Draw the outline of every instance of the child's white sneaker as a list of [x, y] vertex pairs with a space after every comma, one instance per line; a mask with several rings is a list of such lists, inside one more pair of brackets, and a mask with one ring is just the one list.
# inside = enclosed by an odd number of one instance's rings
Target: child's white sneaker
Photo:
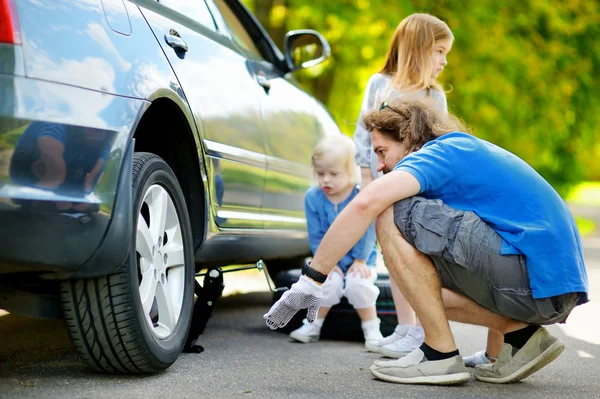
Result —
[[486, 356], [486, 351], [484, 350], [485, 351], [480, 351], [475, 353], [472, 355], [464, 357], [464, 360], [465, 366], [470, 367], [474, 367], [478, 365], [491, 364], [491, 363], [490, 359]]
[[380, 331], [380, 322], [381, 322], [379, 318], [377, 318], [365, 322], [361, 322], [361, 326], [365, 340], [365, 346], [368, 350], [370, 346], [374, 346], [377, 345], [384, 339]]
[[316, 319], [313, 323], [309, 323], [307, 319], [304, 319], [301, 327], [291, 332], [290, 335], [291, 338], [300, 342], [307, 343], [314, 342], [319, 340], [322, 326], [325, 319]]
[[383, 345], [390, 344], [401, 339], [405, 337], [408, 332], [413, 326], [398, 324], [392, 334], [384, 338], [378, 342], [374, 342], [366, 343], [365, 347], [369, 351], [373, 352], [378, 353]]
[[424, 331], [422, 327], [412, 326], [406, 335], [401, 339], [382, 346], [377, 352], [389, 358], [400, 358], [420, 347], [424, 341]]

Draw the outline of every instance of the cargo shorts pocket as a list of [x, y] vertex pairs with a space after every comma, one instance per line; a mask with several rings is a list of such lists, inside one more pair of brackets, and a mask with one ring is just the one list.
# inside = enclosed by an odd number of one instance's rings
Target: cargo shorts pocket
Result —
[[428, 255], [438, 257], [443, 257], [444, 252], [446, 252], [449, 244], [452, 227], [454, 221], [453, 216], [443, 212], [441, 201], [427, 201], [419, 204], [413, 209], [412, 222], [408, 227], [410, 231], [413, 244], [419, 251]]
[[468, 268], [483, 261], [488, 244], [491, 227], [487, 226], [474, 212], [456, 210], [447, 206], [428, 203], [423, 208], [423, 213], [416, 214], [414, 220], [415, 236], [414, 240], [416, 248], [428, 255], [442, 258], [449, 262]]
[[[440, 258], [469, 269], [474, 262], [479, 264], [485, 257], [487, 252], [496, 252], [500, 250], [501, 240], [495, 231], [478, 217], [474, 212], [458, 210], [446, 205], [440, 200], [430, 200], [420, 197], [414, 197], [395, 203], [394, 210], [395, 222], [400, 231], [408, 242], [421, 252], [430, 256]], [[487, 248], [491, 246], [499, 248]]]
[[488, 254], [496, 252], [494, 246], [494, 239], [497, 234], [491, 227], [484, 222], [474, 213], [470, 211], [465, 211], [456, 229], [456, 233], [445, 254], [445, 258], [452, 262], [465, 267], [478, 266], [488, 257]]

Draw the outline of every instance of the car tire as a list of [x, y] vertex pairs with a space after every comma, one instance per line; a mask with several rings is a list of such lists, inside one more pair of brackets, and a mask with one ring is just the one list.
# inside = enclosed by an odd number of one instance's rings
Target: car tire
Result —
[[133, 233], [130, 253], [127, 260], [117, 272], [104, 277], [70, 280], [61, 283], [62, 308], [73, 344], [86, 363], [97, 371], [116, 374], [141, 374], [154, 373], [167, 368], [174, 363], [181, 352], [187, 336], [191, 320], [194, 292], [194, 261], [192, 233], [184, 196], [172, 170], [160, 157], [149, 153], [135, 153], [133, 162], [132, 185], [133, 209]]
[[[353, 341], [360, 341], [364, 340], [360, 319], [354, 308], [349, 303], [344, 296], [338, 305], [333, 306], [326, 318], [321, 331], [321, 339], [335, 339]], [[374, 284], [381, 290], [376, 302], [377, 314], [381, 321], [380, 329], [382, 334], [385, 336], [391, 335], [398, 323], [391, 291], [389, 275], [385, 274], [379, 274]], [[277, 287], [289, 287], [298, 280], [301, 274], [301, 269], [293, 269], [295, 270], [283, 271], [275, 275], [274, 282]], [[289, 333], [302, 325], [302, 321], [306, 316], [306, 309], [298, 312], [286, 326], [277, 330], [284, 333]], [[279, 292], [274, 294], [274, 301], [278, 300], [283, 293]]]

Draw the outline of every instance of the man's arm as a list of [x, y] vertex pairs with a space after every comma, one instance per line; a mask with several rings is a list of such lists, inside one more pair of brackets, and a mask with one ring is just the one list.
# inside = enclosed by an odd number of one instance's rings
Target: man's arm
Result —
[[373, 181], [350, 202], [334, 221], [326, 233], [311, 263], [312, 268], [324, 274], [328, 274], [345, 254], [356, 244], [365, 233], [372, 222], [384, 211], [398, 201], [415, 195], [420, 192], [420, 185], [417, 179], [409, 173], [404, 171], [393, 171]]
[[[417, 179], [407, 172], [403, 171], [394, 171], [372, 182], [350, 202], [334, 221], [324, 236], [311, 263], [311, 268], [327, 276], [340, 260], [359, 240], [376, 217], [396, 202], [419, 193], [420, 185]], [[312, 322], [317, 318], [319, 307], [319, 302], [323, 296], [323, 288], [321, 284], [304, 275], [296, 283], [291, 286], [263, 317], [270, 328], [275, 329], [285, 326], [300, 309], [307, 309], [307, 321]]]

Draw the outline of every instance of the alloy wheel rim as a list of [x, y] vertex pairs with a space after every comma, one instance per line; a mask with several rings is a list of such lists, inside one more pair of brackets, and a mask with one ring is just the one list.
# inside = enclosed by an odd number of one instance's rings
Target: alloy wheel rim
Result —
[[145, 192], [137, 218], [136, 247], [136, 253], [139, 283], [139, 293], [145, 320], [153, 334], [160, 339], [166, 338], [173, 333], [178, 322], [183, 304], [185, 273], [184, 245], [183, 241], [180, 221], [173, 201], [164, 187], [154, 184]]

